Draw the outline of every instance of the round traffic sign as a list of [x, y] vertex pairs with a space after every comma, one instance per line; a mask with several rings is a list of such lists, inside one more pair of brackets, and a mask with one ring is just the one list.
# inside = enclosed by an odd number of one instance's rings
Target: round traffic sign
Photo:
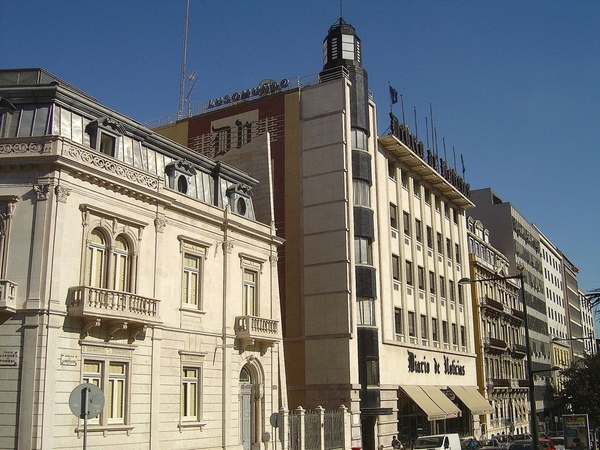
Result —
[[69, 406], [73, 414], [78, 417], [83, 419], [88, 418], [94, 418], [99, 415], [105, 403], [105, 398], [103, 392], [95, 385], [88, 383], [83, 383], [76, 387], [71, 393], [69, 399]]

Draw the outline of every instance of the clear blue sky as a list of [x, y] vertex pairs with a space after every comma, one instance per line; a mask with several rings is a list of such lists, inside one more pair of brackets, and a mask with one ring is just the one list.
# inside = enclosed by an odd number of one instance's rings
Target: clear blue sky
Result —
[[[417, 110], [419, 133], [424, 140], [425, 120], [432, 103], [440, 153], [444, 137], [450, 159], [455, 146], [460, 173], [460, 154], [464, 155], [467, 181], [473, 189], [491, 186], [505, 201], [510, 201], [580, 268], [579, 283], [587, 291], [600, 286], [600, 0], [446, 0], [345, 0], [343, 18], [354, 26], [363, 43], [363, 61], [378, 108], [378, 132], [384, 133], [388, 125], [388, 81], [404, 99], [407, 122], [414, 128], [414, 106]], [[142, 122], [176, 114], [178, 110], [185, 0], [0, 0], [0, 68], [41, 67], [94, 96], [102, 104]], [[198, 79], [190, 96], [191, 105], [257, 85], [261, 80], [314, 75], [322, 68], [322, 42], [329, 28], [340, 16], [339, 0], [191, 0], [187, 74], [197, 71]], [[393, 107], [401, 118], [400, 102]]]

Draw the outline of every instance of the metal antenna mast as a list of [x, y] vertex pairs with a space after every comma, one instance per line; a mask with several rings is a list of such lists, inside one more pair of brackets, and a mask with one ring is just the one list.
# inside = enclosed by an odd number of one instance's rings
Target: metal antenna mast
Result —
[[186, 59], [187, 51], [188, 32], [189, 12], [190, 0], [186, 0], [186, 6], [184, 20], [183, 45], [182, 63], [181, 67], [180, 84], [180, 89], [179, 106], [177, 118], [178, 120], [182, 119], [183, 115], [185, 88]]

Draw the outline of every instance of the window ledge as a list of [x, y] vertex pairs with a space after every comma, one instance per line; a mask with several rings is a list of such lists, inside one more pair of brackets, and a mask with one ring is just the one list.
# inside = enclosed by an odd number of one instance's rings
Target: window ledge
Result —
[[[133, 425], [120, 424], [110, 425], [87, 425], [87, 432], [92, 433], [101, 433], [105, 436], [110, 433], [122, 432], [125, 431], [128, 436], [129, 436], [134, 427]], [[84, 426], [78, 426], [75, 431], [80, 439], [83, 434], [84, 430]]]
[[190, 307], [183, 306], [178, 309], [182, 312], [183, 312], [200, 315], [202, 315], [206, 314], [206, 311], [202, 310], [196, 309], [190, 306]]
[[207, 424], [203, 422], [189, 421], [191, 422], [179, 422], [178, 426], [180, 433], [185, 429], [198, 428], [202, 431], [203, 427]]

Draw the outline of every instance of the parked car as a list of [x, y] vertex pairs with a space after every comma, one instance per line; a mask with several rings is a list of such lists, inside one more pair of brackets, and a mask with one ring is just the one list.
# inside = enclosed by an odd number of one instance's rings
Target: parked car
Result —
[[551, 438], [551, 439], [554, 444], [556, 448], [556, 450], [565, 450], [565, 441], [564, 436], [560, 435], [561, 436], [555, 436]]
[[495, 438], [491, 439], [487, 439], [481, 440], [478, 441], [481, 448], [481, 449], [488, 450], [504, 450], [504, 446], [502, 446], [500, 442]]
[[551, 439], [543, 438], [545, 439], [539, 439], [540, 445], [543, 449], [550, 450], [557, 450], [554, 443]]
[[532, 435], [530, 434], [518, 434], [514, 436], [514, 440], [532, 440]]
[[513, 437], [510, 435], [497, 435], [496, 438], [500, 444], [500, 445], [506, 449], [507, 449], [510, 444], [513, 440]]
[[508, 450], [531, 450], [533, 449], [532, 440], [527, 439], [529, 440], [515, 440], [509, 445]]

